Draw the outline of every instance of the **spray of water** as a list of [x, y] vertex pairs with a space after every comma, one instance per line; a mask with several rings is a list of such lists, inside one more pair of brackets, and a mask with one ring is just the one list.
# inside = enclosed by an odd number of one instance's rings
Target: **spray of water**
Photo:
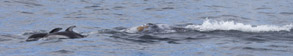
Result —
[[202, 25], [189, 25], [184, 28], [186, 28], [195, 30], [204, 31], [222, 30], [235, 30], [247, 32], [261, 32], [276, 31], [290, 31], [290, 30], [293, 26], [292, 24], [285, 25], [283, 26], [267, 25], [261, 25], [253, 26], [249, 24], [237, 23], [233, 21], [213, 21], [211, 22], [210, 20], [206, 19], [203, 23]]

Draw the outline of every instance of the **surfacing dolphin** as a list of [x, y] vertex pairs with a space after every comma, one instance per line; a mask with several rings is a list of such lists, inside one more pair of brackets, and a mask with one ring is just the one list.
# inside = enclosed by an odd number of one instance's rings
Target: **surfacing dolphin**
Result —
[[83, 38], [87, 36], [83, 35], [77, 33], [73, 31], [73, 28], [77, 27], [75, 26], [72, 26], [68, 27], [65, 31], [61, 32], [56, 32], [48, 34], [46, 37], [53, 35], [55, 35], [66, 36], [66, 37], [71, 39], [78, 38]]
[[63, 29], [61, 28], [55, 28], [48, 33], [40, 33], [34, 34], [29, 37], [27, 37], [29, 38], [25, 40], [27, 41], [36, 41], [40, 39], [40, 38], [44, 38], [46, 36], [51, 33], [55, 33]]

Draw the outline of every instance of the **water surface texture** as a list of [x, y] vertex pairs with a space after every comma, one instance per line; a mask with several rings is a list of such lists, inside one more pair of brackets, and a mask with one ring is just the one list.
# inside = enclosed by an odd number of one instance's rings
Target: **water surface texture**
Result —
[[[226, 0], [0, 0], [0, 56], [293, 56], [293, 23], [293, 0]], [[64, 29], [75, 24], [77, 26], [74, 31], [89, 36], [85, 38], [75, 39], [63, 39], [43, 40], [28, 42], [24, 41], [32, 34], [37, 33], [49, 32], [52, 28], [60, 27]], [[136, 27], [147, 23], [162, 24], [169, 27], [168, 29], [159, 29], [163, 31], [153, 32], [137, 32]]]

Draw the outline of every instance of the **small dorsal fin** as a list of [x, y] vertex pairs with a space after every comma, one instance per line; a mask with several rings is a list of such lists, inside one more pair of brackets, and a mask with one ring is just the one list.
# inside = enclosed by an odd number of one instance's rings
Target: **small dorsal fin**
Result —
[[75, 26], [71, 26], [69, 27], [64, 31], [73, 31], [73, 28], [77, 27]]
[[57, 32], [63, 29], [61, 28], [55, 28], [48, 33], [51, 33]]

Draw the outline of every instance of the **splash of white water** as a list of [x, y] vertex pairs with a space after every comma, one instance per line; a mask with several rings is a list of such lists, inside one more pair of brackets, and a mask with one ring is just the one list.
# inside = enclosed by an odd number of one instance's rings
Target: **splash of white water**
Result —
[[[171, 26], [170, 26], [166, 24], [155, 24], [159, 27], [155, 29], [160, 30], [162, 30], [160, 32], [162, 33], [175, 32], [175, 30], [171, 30]], [[134, 26], [136, 27], [132, 27], [128, 29], [121, 30], [122, 32], [135, 33], [139, 32], [137, 28], [141, 26]], [[151, 30], [154, 28], [149, 28], [149, 27], [145, 29], [143, 30]], [[146, 24], [144, 25], [140, 25], [142, 26], [146, 26]]]
[[186, 28], [195, 30], [204, 31], [222, 30], [235, 30], [247, 32], [260, 32], [275, 31], [290, 31], [290, 30], [293, 26], [292, 24], [282, 26], [268, 25], [261, 25], [253, 26], [249, 24], [237, 23], [236, 23], [233, 21], [215, 21], [211, 22], [211, 21], [207, 19], [208, 20], [204, 21], [202, 25], [189, 25], [184, 28]]

